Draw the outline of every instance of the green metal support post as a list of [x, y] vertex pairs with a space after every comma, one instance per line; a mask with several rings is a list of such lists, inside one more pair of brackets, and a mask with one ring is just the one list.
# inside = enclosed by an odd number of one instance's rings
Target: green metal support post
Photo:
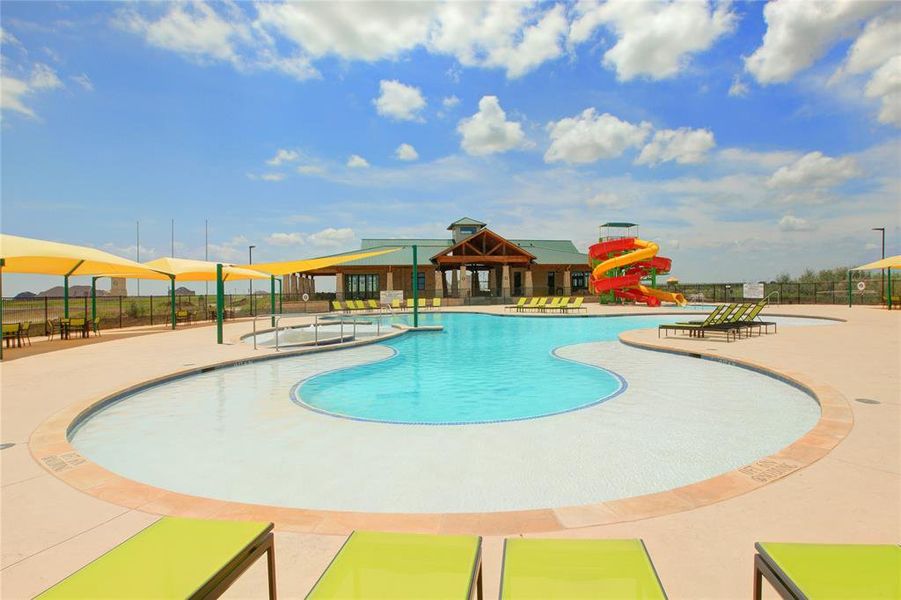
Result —
[[69, 276], [68, 274], [64, 276], [64, 318], [69, 319]]
[[849, 309], [852, 305], [852, 282], [851, 280], [852, 274], [850, 270], [848, 272], [848, 303]]
[[223, 268], [222, 264], [217, 264], [216, 279], [216, 308], [217, 330], [217, 344], [223, 344], [223, 321], [224, 299], [224, 285], [222, 277], [223, 273]]
[[893, 293], [892, 276], [892, 271], [890, 267], [887, 271], [888, 273], [888, 285], [887, 289], [888, 291], [887, 300], [887, 304], [888, 310], [892, 310], [892, 297]]
[[96, 282], [99, 277], [95, 276], [92, 277], [91, 290], [91, 321], [93, 322], [96, 318]]
[[[5, 259], [0, 258], [0, 324], [2, 324], [2, 315], [3, 313], [2, 309], [3, 305], [2, 292], [2, 269], [5, 265]], [[0, 327], [0, 361], [3, 357], [3, 342], [2, 327]]]
[[277, 278], [276, 280], [279, 286], [278, 297], [278, 304], [279, 302], [278, 310], [279, 314], [283, 314], [283, 283], [281, 278]]
[[170, 274], [170, 308], [171, 328], [174, 330], [176, 327], [176, 309], [175, 276]]
[[[270, 314], [274, 315], [276, 311], [275, 286], [275, 276], [270, 274]], [[275, 328], [275, 318], [273, 315], [271, 318], [271, 326]]]
[[413, 305], [414, 327], [418, 327], [418, 319], [419, 315], [418, 306], [418, 264], [417, 245], [413, 244], [412, 248], [413, 260], [412, 271]]

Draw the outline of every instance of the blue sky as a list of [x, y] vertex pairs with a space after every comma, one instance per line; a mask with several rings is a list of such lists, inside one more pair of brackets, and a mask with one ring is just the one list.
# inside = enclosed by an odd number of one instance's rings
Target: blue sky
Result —
[[[134, 258], [136, 220], [141, 222], [141, 259], [170, 254], [170, 219], [175, 219], [176, 256], [204, 257], [204, 219], [209, 221], [211, 259], [243, 262], [252, 243], [255, 261], [305, 257], [357, 248], [360, 237], [441, 236], [448, 223], [462, 216], [478, 217], [504, 236], [572, 239], [583, 248], [597, 237], [597, 225], [611, 219], [640, 222], [642, 236], [658, 241], [683, 281], [748, 280], [866, 261], [878, 257], [876, 226], [887, 226], [888, 253], [897, 253], [901, 188], [901, 12], [894, 3], [777, 1], [769, 3], [687, 2], [613, 2], [549, 3], [2, 3], [2, 232], [90, 245]], [[45, 279], [12, 276], [4, 281], [7, 293], [43, 286]]]

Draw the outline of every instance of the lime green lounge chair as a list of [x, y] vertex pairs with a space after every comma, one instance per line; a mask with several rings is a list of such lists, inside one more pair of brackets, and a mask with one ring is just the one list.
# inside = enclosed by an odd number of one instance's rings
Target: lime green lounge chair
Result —
[[419, 299], [418, 297], [418, 308], [423, 309], [427, 308], [427, 300], [424, 298], [420, 297]]
[[373, 299], [368, 299], [366, 302], [368, 309], [373, 310], [379, 310], [379, 304]]
[[401, 309], [401, 303], [400, 299], [394, 298], [396, 299], [392, 299], [391, 304], [391, 308], [397, 310]]
[[436, 297], [432, 299], [432, 308], [434, 309], [441, 308], [442, 304], [442, 300], [440, 297]]
[[552, 297], [549, 302], [541, 306], [540, 310], [543, 312], [550, 310], [554, 310], [558, 308], [561, 301], [561, 297]]
[[452, 599], [467, 600], [476, 596], [482, 598], [481, 558], [480, 554], [481, 538], [476, 536], [450, 535], [444, 536], [416, 534], [354, 531], [317, 582], [307, 599], [366, 599], [370, 598], [413, 599]]
[[406, 301], [406, 309], [411, 310], [413, 310], [414, 306], [414, 303], [412, 298], [407, 298]]
[[901, 548], [897, 545], [877, 545], [782, 543], [759, 542], [755, 545], [757, 550], [754, 561], [754, 600], [761, 600], [762, 576], [786, 599], [820, 598], [858, 600], [896, 599], [901, 597]]
[[109, 599], [128, 598], [185, 599], [218, 598], [250, 566], [266, 552], [267, 556], [270, 600], [276, 599], [273, 530], [272, 523], [240, 521], [224, 521], [163, 517], [154, 523], [39, 595], [37, 599]]
[[642, 540], [562, 539], [510, 538], [505, 540], [500, 593], [501, 600], [561, 598], [626, 599], [665, 599], [666, 595]]
[[573, 302], [567, 306], [561, 308], [564, 313], [568, 313], [571, 311], [577, 311], [582, 310], [587, 312], [587, 308], [582, 306], [585, 298], [580, 296], [575, 298]]
[[333, 311], [340, 312], [344, 312], [345, 310], [340, 301], [334, 300], [331, 303]]
[[520, 297], [518, 301], [515, 305], [510, 305], [505, 307], [505, 310], [521, 310], [526, 303], [528, 299], [527, 297]]
[[523, 308], [527, 310], [543, 311], [546, 304], [547, 304], [548, 298], [546, 297], [538, 297], [535, 304], [530, 303]]
[[539, 299], [538, 297], [532, 297], [527, 304], [522, 305], [517, 307], [518, 312], [522, 312], [522, 311], [535, 309], [538, 305]]

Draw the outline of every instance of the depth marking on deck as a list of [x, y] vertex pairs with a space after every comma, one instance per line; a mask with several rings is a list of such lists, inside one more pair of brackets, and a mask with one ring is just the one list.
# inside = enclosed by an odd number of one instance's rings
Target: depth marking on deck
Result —
[[50, 455], [41, 459], [46, 466], [54, 472], [59, 472], [67, 469], [76, 467], [86, 462], [86, 460], [78, 452], [69, 452], [58, 455]]
[[763, 459], [739, 469], [738, 470], [752, 479], [759, 482], [767, 483], [780, 478], [792, 472], [797, 471], [799, 466], [770, 459]]

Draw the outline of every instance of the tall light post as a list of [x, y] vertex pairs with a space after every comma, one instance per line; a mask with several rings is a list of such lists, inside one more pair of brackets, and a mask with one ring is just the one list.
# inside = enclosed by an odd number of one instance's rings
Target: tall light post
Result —
[[[253, 284], [253, 280], [249, 279], [250, 305], [250, 309], [251, 315], [255, 315], [254, 307]], [[252, 252], [256, 245], [249, 245], [249, 262], [248, 264], [252, 265]]]
[[[873, 231], [880, 231], [882, 239], [881, 246], [881, 258], [884, 259], [885, 257], [885, 227], [881, 227], [877, 228], [872, 228]], [[881, 293], [884, 297], [886, 292], [885, 287], [885, 269], [881, 269]]]

